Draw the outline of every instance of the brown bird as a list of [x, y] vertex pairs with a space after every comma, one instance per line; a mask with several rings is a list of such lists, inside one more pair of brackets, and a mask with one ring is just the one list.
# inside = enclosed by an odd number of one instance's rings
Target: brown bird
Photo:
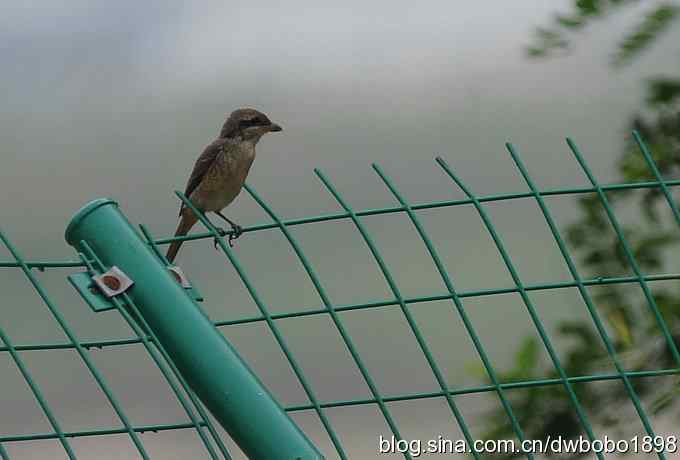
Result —
[[[221, 211], [234, 200], [242, 188], [256, 154], [255, 146], [264, 134], [283, 130], [280, 126], [274, 123], [264, 114], [252, 108], [243, 108], [233, 111], [224, 124], [218, 138], [208, 145], [196, 161], [184, 193], [195, 207], [205, 213], [213, 212], [230, 224], [233, 230], [229, 237], [229, 244], [242, 233], [241, 227], [226, 217]], [[198, 219], [191, 209], [182, 204], [179, 214], [181, 218], [174, 236], [185, 236]], [[183, 241], [173, 241], [170, 246], [166, 256], [169, 262], [173, 262]], [[225, 231], [220, 229], [224, 237]]]

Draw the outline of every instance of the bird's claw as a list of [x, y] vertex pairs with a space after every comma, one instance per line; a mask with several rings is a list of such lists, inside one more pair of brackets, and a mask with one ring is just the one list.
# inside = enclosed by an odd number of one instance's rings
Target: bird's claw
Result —
[[216, 251], [217, 249], [217, 247], [219, 242], [219, 238], [227, 235], [227, 231], [224, 229], [220, 227], [217, 227], [216, 230], [219, 236], [214, 238], [214, 247]]
[[232, 232], [229, 236], [228, 241], [230, 247], [233, 247], [233, 243], [232, 241], [238, 238], [242, 235], [243, 231], [242, 227], [239, 225], [236, 225], [232, 226]]
[[222, 228], [216, 228], [217, 232], [218, 232], [219, 236], [214, 238], [214, 246], [217, 251], [217, 246], [219, 241], [219, 237], [223, 237], [228, 235], [228, 243], [230, 247], [233, 247], [233, 240], [237, 239], [243, 232], [241, 225], [233, 225], [231, 231], [232, 232], [228, 232]]

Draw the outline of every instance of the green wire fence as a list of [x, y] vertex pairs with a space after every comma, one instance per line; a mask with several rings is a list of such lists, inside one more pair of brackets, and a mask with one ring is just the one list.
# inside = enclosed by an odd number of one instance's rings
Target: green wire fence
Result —
[[[680, 352], [650, 290], [650, 283], [680, 279], [680, 274], [666, 273], [649, 275], [642, 272], [605, 192], [638, 189], [657, 189], [661, 191], [676, 222], [680, 225], [680, 213], [669, 188], [680, 185], [680, 180], [664, 180], [649, 151], [638, 135], [633, 133], [641, 154], [655, 180], [647, 182], [600, 184], [574, 142], [566, 140], [570, 149], [591, 186], [540, 190], [528, 173], [516, 149], [509, 143], [507, 149], [527, 187], [525, 192], [478, 196], [456, 173], [444, 159], [437, 157], [436, 162], [454, 186], [463, 191], [465, 199], [418, 203], [410, 203], [378, 164], [372, 167], [397, 202], [394, 206], [376, 209], [354, 210], [324, 172], [315, 171], [323, 186], [344, 211], [338, 213], [292, 219], [282, 217], [249, 185], [246, 190], [273, 222], [243, 228], [247, 234], [274, 228], [280, 230], [311, 281], [322, 303], [320, 307], [303, 311], [272, 313], [262, 299], [254, 281], [224, 238], [224, 234], [201, 214], [197, 213], [208, 231], [177, 238], [155, 238], [144, 225], [139, 226], [146, 242], [162, 262], [167, 264], [159, 246], [178, 240], [215, 239], [259, 310], [259, 315], [213, 323], [218, 327], [263, 322], [274, 337], [306, 395], [308, 403], [283, 408], [290, 413], [308, 411], [315, 413], [329, 438], [334, 452], [324, 452], [329, 457], [349, 458], [346, 449], [326, 413], [329, 408], [375, 405], [395, 438], [403, 438], [387, 403], [437, 398], [443, 401], [468, 444], [472, 446], [474, 438], [456, 400], [456, 396], [479, 393], [495, 393], [517, 438], [525, 441], [526, 436], [508, 397], [508, 390], [551, 385], [562, 385], [586, 437], [595, 441], [597, 428], [589, 419], [574, 389], [574, 385], [583, 382], [620, 380], [648, 436], [655, 436], [654, 428], [634, 385], [633, 379], [680, 374]], [[58, 440], [69, 459], [77, 458], [70, 442], [73, 438], [127, 434], [141, 458], [150, 458], [139, 433], [173, 430], [195, 430], [210, 457], [231, 459], [230, 454], [214, 423], [143, 318], [132, 299], [126, 294], [112, 298], [116, 309], [134, 332], [134, 336], [122, 339], [84, 341], [78, 337], [33, 270], [81, 268], [95, 274], [108, 269], [91, 249], [85, 247], [78, 261], [27, 261], [5, 233], [0, 232], [0, 239], [11, 255], [13, 260], [0, 261], [0, 268], [14, 268], [22, 271], [69, 340], [63, 343], [15, 344], [10, 332], [0, 327], [0, 352], [9, 354], [51, 427], [51, 432], [26, 434], [0, 433], [0, 459], [9, 460], [7, 445], [49, 439]], [[404, 394], [384, 394], [380, 390], [339, 314], [343, 312], [394, 307], [399, 309], [415, 339], [439, 388], [435, 391]], [[392, 293], [389, 298], [361, 303], [337, 304], [332, 301], [315, 269], [291, 231], [291, 227], [318, 222], [349, 220], [359, 233]], [[502, 381], [469, 317], [464, 302], [468, 298], [518, 293], [558, 377], [507, 382]], [[458, 290], [438, 251], [419, 219], [418, 211], [437, 208], [454, 209], [463, 205], [473, 205], [513, 281], [513, 286], [465, 291]], [[75, 350], [108, 400], [120, 422], [116, 427], [78, 431], [65, 431], [42, 392], [40, 382], [31, 374], [22, 357], [23, 352], [60, 349]], [[143, 425], [133, 425], [90, 356], [90, 349], [141, 344], [157, 366], [187, 416], [186, 423]], [[345, 400], [320, 400], [277, 324], [278, 320], [327, 314], [371, 393], [369, 398]], [[651, 313], [674, 360], [674, 367], [632, 372], [626, 370], [588, 288], [616, 284], [639, 285]], [[586, 279], [577, 271], [575, 262], [545, 200], [552, 196], [579, 196], [596, 194], [617, 237], [633, 276], [601, 276]], [[528, 284], [522, 281], [500, 235], [486, 210], [486, 203], [522, 199], [536, 202], [573, 280]], [[616, 372], [588, 375], [568, 375], [530, 297], [529, 292], [576, 288]], [[363, 221], [365, 216], [405, 213], [424, 245], [445, 288], [444, 292], [415, 297], [405, 297]], [[450, 307], [460, 319], [483, 365], [489, 384], [466, 387], [452, 387], [448, 385], [441, 369], [411, 312], [412, 305], [432, 301], [450, 301]], [[177, 192], [179, 199], [196, 211], [184, 195]], [[471, 452], [473, 458], [481, 458], [479, 453]]]

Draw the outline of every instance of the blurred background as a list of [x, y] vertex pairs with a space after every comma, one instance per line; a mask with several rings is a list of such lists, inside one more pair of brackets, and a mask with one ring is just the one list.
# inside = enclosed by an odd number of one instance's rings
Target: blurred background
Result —
[[[484, 195], [527, 191], [503, 143], [513, 141], [539, 188], [580, 187], [589, 185], [563, 139], [574, 138], [598, 179], [604, 183], [653, 179], [631, 140], [630, 129], [639, 129], [666, 177], [675, 177], [680, 160], [679, 77], [677, 2], [625, 1], [344, 2], [332, 7], [313, 2], [99, 2], [72, 0], [65, 2], [4, 2], [0, 19], [0, 140], [0, 226], [28, 260], [76, 260], [62, 236], [70, 217], [87, 201], [103, 196], [115, 199], [133, 223], [143, 223], [159, 238], [174, 233], [179, 203], [172, 191], [183, 189], [197, 155], [218, 133], [227, 115], [237, 107], [252, 106], [265, 112], [285, 130], [262, 139], [248, 182], [281, 217], [290, 218], [341, 211], [312, 171], [320, 167], [355, 210], [395, 205], [396, 201], [370, 167], [376, 161], [412, 203], [465, 197], [433, 160], [440, 154], [475, 193]], [[384, 396], [439, 390], [399, 308], [393, 307], [343, 313], [341, 317]], [[351, 221], [343, 220], [291, 228], [319, 275], [332, 302], [339, 305], [389, 299], [393, 296]], [[464, 305], [497, 371], [507, 380], [555, 376], [551, 364], [518, 294], [466, 299]], [[418, 212], [459, 291], [513, 286], [512, 280], [473, 207], [460, 206]], [[65, 431], [117, 427], [119, 421], [73, 349], [21, 352]], [[321, 401], [364, 398], [371, 395], [327, 315], [276, 321]], [[234, 249], [267, 308], [275, 314], [323, 307], [318, 295], [281, 232], [275, 229], [244, 234]], [[94, 350], [90, 353], [135, 425], [180, 422], [186, 417], [141, 344]], [[515, 200], [485, 205], [525, 283], [570, 281], [570, 275], [534, 200]], [[530, 295], [570, 376], [612, 371], [613, 367], [576, 289], [559, 289]], [[629, 370], [675, 367], [637, 287], [597, 287], [591, 291]], [[576, 256], [582, 276], [623, 276], [632, 273], [594, 197], [549, 197], [545, 199]], [[676, 248], [677, 225], [658, 191], [610, 193], [645, 273], [675, 272], [679, 267], [666, 255]], [[364, 219], [405, 297], [445, 293], [445, 287], [406, 214], [370, 216]], [[203, 307], [214, 321], [225, 321], [258, 315], [256, 306], [226, 258], [207, 239], [185, 243], [177, 261], [206, 297]], [[489, 383], [474, 348], [450, 302], [425, 302], [411, 308], [451, 388]], [[0, 268], [1, 326], [16, 345], [65, 342], [65, 337], [19, 269]], [[220, 327], [285, 407], [308, 401], [265, 323]], [[92, 313], [65, 281], [71, 270], [56, 269], [37, 274], [81, 340], [124, 338], [133, 334], [117, 313]], [[580, 434], [579, 426], [562, 387], [513, 390], [511, 398], [530, 439], [553, 433]], [[52, 431], [8, 353], [0, 353], [0, 436]], [[613, 382], [575, 385], [598, 434], [627, 435], [642, 430], [619, 380]], [[327, 409], [327, 414], [351, 458], [378, 458], [378, 436], [389, 432], [375, 405]], [[460, 438], [461, 434], [442, 398], [389, 404], [405, 439]], [[455, 397], [475, 437], [513, 437], [494, 394], [473, 394]], [[638, 389], [660, 435], [677, 425], [674, 376], [642, 379]], [[152, 459], [208, 458], [193, 430], [142, 434]], [[128, 436], [73, 439], [75, 453], [87, 459], [138, 458]], [[12, 459], [59, 459], [66, 455], [56, 440], [3, 444]], [[271, 221], [245, 191], [226, 214], [245, 227]], [[680, 302], [675, 282], [658, 282], [652, 290], [674, 334]], [[330, 459], [336, 455], [314, 411], [294, 412], [293, 417]], [[0, 261], [13, 260], [2, 247]]]

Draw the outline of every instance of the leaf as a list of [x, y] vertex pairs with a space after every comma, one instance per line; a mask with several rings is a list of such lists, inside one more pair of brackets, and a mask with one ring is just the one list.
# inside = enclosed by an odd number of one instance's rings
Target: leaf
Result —
[[634, 256], [642, 267], [648, 269], [656, 269], [661, 267], [662, 261], [660, 251], [667, 248], [668, 246], [678, 242], [679, 237], [676, 232], [670, 233], [655, 233], [650, 236], [635, 239], [633, 250]]
[[616, 333], [616, 336], [621, 343], [627, 348], [633, 345], [633, 338], [632, 334], [625, 317], [621, 310], [616, 310], [609, 313], [608, 318], [609, 322]]
[[678, 6], [671, 3], [663, 3], [647, 14], [640, 24], [627, 36], [621, 42], [619, 46], [619, 51], [614, 55], [613, 64], [619, 66], [626, 64], [654, 42], [676, 17], [678, 10]]
[[537, 46], [532, 46], [527, 48], [526, 52], [527, 52], [528, 57], [533, 58], [539, 58], [544, 57], [547, 53], [547, 52], [546, 48]]
[[680, 385], [676, 381], [672, 389], [662, 394], [652, 401], [651, 410], [654, 415], [657, 415], [672, 406], [677, 400], [676, 398], [680, 395]]
[[464, 365], [465, 371], [466, 369], [466, 374], [474, 376], [480, 378], [487, 378], [488, 376], [487, 372], [484, 366], [480, 364], [476, 363], [468, 363]]
[[670, 78], [655, 78], [648, 81], [648, 88], [647, 103], [651, 106], [666, 105], [677, 101], [680, 97], [680, 79]]
[[602, 250], [592, 250], [583, 260], [584, 265], [598, 265], [610, 259], [609, 253]]
[[558, 51], [568, 51], [570, 40], [565, 37], [562, 32], [567, 31], [571, 32], [582, 28], [594, 19], [599, 18], [610, 11], [626, 5], [638, 2], [640, 0], [575, 0], [572, 11], [565, 13], [559, 13], [554, 15], [553, 24], [550, 28], [538, 28], [535, 33], [535, 43], [526, 48], [527, 55], [531, 58], [544, 58], [549, 56]]
[[576, 6], [580, 15], [585, 16], [590, 16], [599, 14], [602, 12], [603, 2], [600, 0], [576, 0]]
[[538, 57], [543, 57], [549, 53], [556, 50], [566, 50], [568, 47], [568, 42], [559, 31], [540, 27], [535, 30], [535, 33], [538, 44], [527, 48], [527, 53], [529, 57], [537, 58]]
[[559, 324], [558, 329], [561, 334], [567, 336], [574, 336], [580, 340], [582, 345], [591, 346], [595, 346], [596, 339], [590, 327], [585, 322], [565, 321]]
[[574, 29], [584, 26], [585, 22], [583, 18], [578, 16], [569, 16], [557, 14], [554, 21], [562, 27], [569, 29]]
[[566, 231], [566, 236], [568, 241], [577, 248], [585, 245], [588, 241], [589, 233], [584, 226], [580, 225], [570, 225]]
[[516, 356], [516, 369], [520, 375], [529, 376], [535, 368], [538, 362], [538, 344], [534, 337], [526, 337], [523, 342]]
[[643, 157], [639, 152], [632, 152], [632, 153], [624, 156], [619, 162], [619, 166], [624, 178], [628, 182], [633, 182], [649, 180], [653, 178], [648, 166]]

